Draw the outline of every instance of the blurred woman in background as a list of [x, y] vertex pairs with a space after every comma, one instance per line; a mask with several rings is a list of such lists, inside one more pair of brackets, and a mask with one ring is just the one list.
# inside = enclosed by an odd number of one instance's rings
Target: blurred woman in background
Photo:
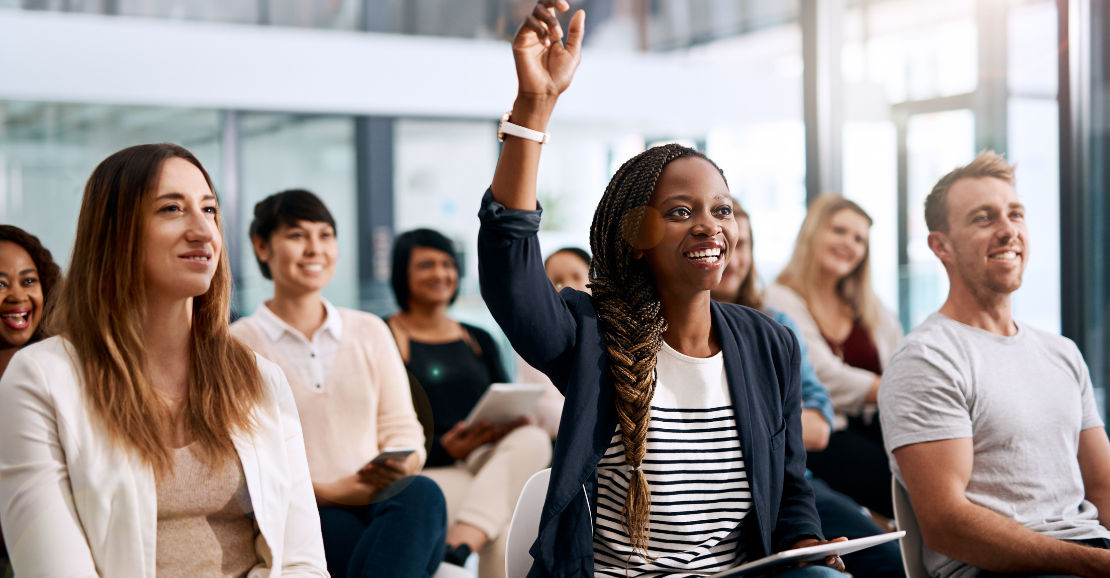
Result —
[[[734, 303], [763, 311], [795, 333], [799, 340], [800, 365], [802, 388], [802, 422], [804, 446], [807, 452], [819, 452], [827, 446], [834, 420], [834, 410], [827, 391], [818, 378], [808, 357], [808, 347], [797, 326], [791, 318], [780, 311], [765, 306], [753, 258], [754, 243], [749, 215], [741, 208], [739, 202], [733, 199], [739, 230], [737, 245], [718, 286], [711, 293], [714, 300], [726, 303]], [[843, 536], [853, 539], [884, 533], [884, 529], [862, 513], [860, 506], [849, 497], [833, 490], [821, 479], [810, 476], [810, 483], [814, 490], [815, 502], [825, 535]], [[894, 542], [888, 542], [877, 546], [843, 556], [846, 569], [858, 578], [905, 578], [899, 545]]]
[[[273, 282], [274, 296], [231, 326], [232, 334], [285, 371], [302, 421], [310, 475], [318, 504], [329, 571], [333, 578], [384, 576], [415, 578], [433, 575], [443, 558], [446, 528], [446, 508], [441, 491], [432, 480], [416, 475], [425, 459], [423, 430], [415, 412], [405, 369], [387, 325], [376, 315], [334, 306], [321, 294], [334, 276], [339, 256], [335, 219], [321, 200], [308, 190], [288, 190], [269, 196], [256, 204], [249, 232], [261, 274]], [[370, 463], [384, 448], [413, 448], [407, 459]]]
[[218, 204], [209, 175], [190, 152], [172, 143], [129, 147], [110, 156], [95, 169], [87, 184], [79, 215], [72, 259], [54, 306], [60, 334], [17, 352], [0, 382], [0, 510], [15, 575], [25, 578], [56, 576], [129, 576], [151, 578], [207, 576], [328, 576], [296, 407], [282, 371], [230, 336], [228, 326], [231, 277], [223, 243]]
[[811, 204], [799, 232], [791, 259], [774, 283], [766, 288], [764, 302], [766, 306], [783, 312], [795, 321], [809, 347], [809, 355], [818, 377], [828, 388], [836, 413], [834, 430], [826, 450], [808, 455], [808, 468], [832, 487], [886, 518], [892, 518], [891, 474], [879, 422], [875, 414], [882, 371], [903, 334], [898, 318], [883, 307], [871, 286], [869, 255], [869, 231], [873, 221], [859, 205], [837, 194], [827, 194], [819, 197]]
[[[26, 345], [37, 342], [48, 336], [44, 326], [41, 322], [46, 308], [50, 303], [53, 289], [61, 279], [60, 268], [54, 261], [49, 250], [42, 245], [38, 238], [17, 227], [9, 225], [0, 225], [0, 376], [5, 371], [13, 355]], [[7, 553], [3, 536], [0, 531], [0, 576], [4, 573], [7, 562]]]
[[504, 426], [481, 422], [467, 426], [465, 418], [492, 383], [509, 381], [494, 341], [486, 331], [451, 319], [447, 314], [459, 291], [458, 260], [451, 240], [431, 229], [418, 229], [400, 235], [395, 241], [392, 264], [392, 285], [401, 311], [387, 319], [403, 359], [430, 402], [434, 423], [433, 442], [423, 474], [437, 482], [446, 497], [449, 519], [446, 562], [462, 565], [471, 552], [479, 552], [479, 578], [502, 578], [505, 571], [504, 537], [523, 484], [536, 472], [548, 466], [551, 456], [550, 439], [545, 431], [522, 420]]

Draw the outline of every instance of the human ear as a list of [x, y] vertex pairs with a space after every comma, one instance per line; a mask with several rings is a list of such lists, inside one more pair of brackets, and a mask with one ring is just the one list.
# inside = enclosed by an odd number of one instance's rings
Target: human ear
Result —
[[636, 260], [640, 259], [644, 256], [644, 252], [643, 251], [638, 249], [634, 249], [631, 254], [632, 259]]
[[946, 262], [951, 257], [950, 245], [950, 240], [946, 234], [939, 231], [933, 231], [928, 234], [927, 240], [928, 246], [933, 252], [942, 262]]
[[264, 263], [268, 263], [271, 257], [271, 250], [268, 241], [257, 235], [251, 238], [253, 248], [259, 261]]

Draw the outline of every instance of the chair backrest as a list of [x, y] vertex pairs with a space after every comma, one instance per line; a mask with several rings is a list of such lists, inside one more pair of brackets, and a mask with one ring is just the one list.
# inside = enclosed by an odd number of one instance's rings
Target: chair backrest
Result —
[[903, 530], [907, 533], [899, 540], [902, 553], [903, 563], [907, 578], [931, 578], [922, 561], [923, 538], [907, 491], [896, 477], [892, 477], [892, 489], [895, 518], [899, 530]]
[[505, 548], [506, 578], [525, 578], [532, 567], [533, 559], [528, 552], [538, 535], [541, 514], [550, 480], [551, 469], [547, 468], [536, 473], [525, 484], [520, 495], [507, 532]]

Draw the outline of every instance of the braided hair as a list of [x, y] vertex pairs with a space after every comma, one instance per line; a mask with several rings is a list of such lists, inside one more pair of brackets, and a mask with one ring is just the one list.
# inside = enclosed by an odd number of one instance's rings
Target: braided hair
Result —
[[713, 163], [698, 150], [675, 144], [668, 144], [649, 149], [624, 163], [613, 177], [596, 209], [591, 230], [591, 249], [594, 256], [590, 272], [592, 299], [607, 346], [607, 356], [617, 395], [616, 406], [624, 448], [625, 462], [633, 469], [622, 514], [622, 522], [630, 538], [633, 552], [648, 560], [648, 526], [651, 498], [648, 483], [641, 468], [645, 454], [650, 417], [650, 404], [655, 391], [657, 354], [662, 346], [662, 336], [667, 327], [654, 277], [644, 259], [633, 259], [633, 250], [651, 248], [637, 242], [647, 224], [649, 204], [658, 180], [666, 165], [679, 158], [696, 157]]

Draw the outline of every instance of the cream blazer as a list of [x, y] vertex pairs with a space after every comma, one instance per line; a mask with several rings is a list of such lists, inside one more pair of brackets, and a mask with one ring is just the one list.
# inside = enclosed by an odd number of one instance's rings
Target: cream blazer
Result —
[[[835, 430], [847, 428], [847, 416], [864, 415], [870, 418], [876, 411], [876, 404], [866, 404], [864, 400], [874, 380], [874, 373], [848, 365], [834, 353], [825, 340], [804, 299], [793, 290], [781, 284], [774, 283], [767, 286], [764, 293], [764, 306], [785, 313], [795, 322], [801, 333], [798, 337], [806, 342], [810, 359], [819, 379], [828, 389], [835, 413]], [[896, 316], [885, 308], [881, 306], [879, 323], [871, 335], [876, 347], [881, 367], [885, 368], [903, 335], [902, 327]]]
[[[56, 336], [17, 352], [0, 381], [0, 517], [14, 573], [21, 578], [156, 578], [157, 496], [153, 470], [132, 453], [112, 444], [84, 406], [82, 380], [64, 339]], [[318, 515], [307, 466], [297, 411], [284, 374], [273, 364], [259, 357], [257, 362], [269, 395], [267, 401], [254, 410], [258, 426], [253, 434], [236, 434], [233, 438], [245, 475], [259, 535], [255, 545], [260, 562], [248, 573], [249, 578], [288, 576], [328, 578]]]

